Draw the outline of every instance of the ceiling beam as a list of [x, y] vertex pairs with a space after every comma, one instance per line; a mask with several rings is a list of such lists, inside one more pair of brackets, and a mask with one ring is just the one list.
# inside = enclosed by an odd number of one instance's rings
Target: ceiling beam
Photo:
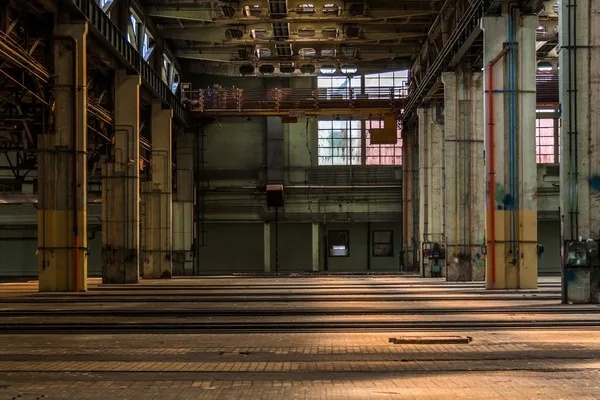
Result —
[[154, 17], [172, 19], [208, 22], [212, 23], [215, 19], [216, 16], [214, 11], [210, 8], [200, 8], [196, 7], [193, 9], [187, 10], [183, 10], [178, 7], [161, 7], [153, 6], [146, 9], [147, 15]]

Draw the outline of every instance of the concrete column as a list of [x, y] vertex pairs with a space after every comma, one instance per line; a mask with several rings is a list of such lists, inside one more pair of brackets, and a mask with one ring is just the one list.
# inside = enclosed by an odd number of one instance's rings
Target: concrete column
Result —
[[160, 101], [154, 100], [152, 104], [151, 129], [152, 140], [151, 163], [151, 175], [150, 190], [145, 193], [146, 209], [143, 276], [145, 279], [172, 278], [172, 266], [171, 253], [173, 241], [172, 220], [172, 109], [163, 109]]
[[312, 225], [312, 272], [319, 272], [320, 266], [320, 245], [321, 241], [320, 230], [320, 226], [318, 222], [313, 222]]
[[[536, 30], [539, 21], [536, 16], [515, 16], [512, 21], [505, 15], [500, 17], [483, 17], [482, 27], [484, 31], [484, 64], [489, 71], [489, 64], [511, 43], [510, 24], [514, 25], [514, 47], [493, 67], [493, 113], [488, 112], [490, 106], [487, 70], [484, 81], [485, 95], [485, 124], [487, 128], [486, 159], [486, 175], [488, 190], [486, 235], [487, 243], [486, 270], [486, 288], [499, 288], [527, 289], [537, 287], [537, 172], [535, 143], [536, 105]], [[493, 151], [490, 152], [491, 133], [493, 129]], [[495, 211], [489, 211], [492, 204]], [[493, 177], [495, 184], [490, 184]]]
[[482, 250], [485, 245], [485, 190], [483, 100], [482, 90], [483, 80], [482, 73], [466, 72], [447, 72], [442, 75], [444, 86], [444, 146], [445, 194], [444, 215], [445, 225], [447, 281], [483, 281], [485, 277], [485, 264]]
[[417, 256], [419, 243], [419, 230], [414, 228], [419, 226], [418, 219], [419, 204], [418, 201], [418, 175], [419, 171], [418, 166], [418, 136], [417, 132], [414, 128], [413, 130], [403, 132], [403, 200], [404, 204], [403, 211], [403, 233], [404, 266], [406, 271], [415, 271], [419, 269]]
[[38, 189], [39, 200], [38, 209], [38, 249], [39, 291], [44, 292], [71, 291], [87, 291], [87, 285], [87, 120], [87, 65], [86, 60], [88, 23], [55, 25], [54, 60], [56, 79], [55, 91], [54, 134], [38, 135]]
[[563, 235], [564, 240], [575, 240], [579, 237], [598, 239], [600, 234], [600, 165], [600, 105], [600, 72], [597, 68], [600, 64], [600, 15], [598, 11], [598, 2], [590, 0], [564, 0], [560, 2], [562, 16], [559, 27], [562, 49], [560, 53], [560, 89], [562, 109], [562, 129], [560, 141], [560, 173], [561, 177], [560, 190]]
[[[443, 195], [444, 191], [443, 172], [443, 144], [444, 124], [440, 121], [441, 116], [437, 115], [435, 108], [428, 109], [422, 108], [418, 110], [419, 124], [419, 207], [420, 221], [419, 248], [422, 255], [423, 243], [438, 243], [444, 246]], [[425, 266], [422, 259], [421, 266], [421, 276], [431, 277], [431, 265], [425, 261]], [[445, 276], [445, 269], [442, 265], [442, 276]]]
[[264, 233], [263, 237], [264, 253], [264, 272], [271, 272], [271, 224], [268, 222], [264, 222]]
[[102, 187], [103, 217], [102, 223], [103, 243], [103, 283], [123, 284], [137, 283], [139, 279], [140, 242], [139, 238], [140, 218], [140, 182], [139, 135], [140, 93], [141, 77], [137, 75], [127, 75], [124, 70], [118, 70], [115, 79], [115, 140], [112, 159], [103, 165], [103, 183]]
[[194, 134], [181, 131], [176, 135], [176, 191], [173, 204], [173, 275], [193, 275], [193, 259], [192, 248], [194, 240], [194, 164]]

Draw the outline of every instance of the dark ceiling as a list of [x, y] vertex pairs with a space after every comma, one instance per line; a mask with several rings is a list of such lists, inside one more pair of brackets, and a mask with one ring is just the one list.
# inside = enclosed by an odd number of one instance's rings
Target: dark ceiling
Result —
[[185, 68], [199, 72], [220, 70], [225, 74], [239, 74], [240, 67], [244, 66], [243, 71], [259, 73], [260, 65], [269, 64], [275, 66], [275, 75], [280, 74], [280, 66], [286, 71], [312, 70], [309, 66], [314, 66], [316, 71], [323, 65], [338, 67], [352, 65], [363, 71], [377, 71], [409, 67], [425, 41], [430, 26], [435, 19], [442, 4], [442, 0], [334, 1], [273, 0], [208, 1], [190, 0], [168, 1], [164, 0], [144, 0], [142, 4], [170, 42], [174, 54]]

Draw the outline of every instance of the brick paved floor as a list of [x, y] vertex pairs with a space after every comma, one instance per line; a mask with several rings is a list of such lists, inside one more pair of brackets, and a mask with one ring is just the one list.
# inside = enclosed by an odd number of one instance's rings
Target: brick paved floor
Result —
[[[0, 400], [80, 399], [84, 400], [129, 399], [421, 399], [600, 399], [600, 330], [593, 328], [517, 329], [452, 331], [440, 324], [436, 331], [410, 332], [319, 332], [231, 333], [174, 334], [144, 333], [0, 334]], [[381, 320], [399, 318], [389, 313], [394, 307], [407, 311], [405, 318], [436, 320], [445, 317], [444, 310], [459, 309], [463, 320], [510, 318], [534, 322], [537, 313], [563, 320], [565, 307], [559, 305], [555, 283], [550, 282], [534, 292], [486, 292], [474, 284], [451, 284], [402, 278], [344, 278], [291, 279], [214, 279], [166, 283], [168, 290], [148, 281], [132, 289], [104, 288], [82, 295], [38, 295], [26, 290], [5, 294], [0, 304], [2, 323], [13, 320], [11, 313], [33, 312], [31, 316], [18, 318], [41, 321], [35, 310], [136, 310], [149, 308], [179, 311], [184, 309], [207, 310], [267, 311], [275, 309], [294, 310], [309, 307], [315, 310], [359, 309], [362, 303], [357, 299], [341, 303], [317, 301], [321, 290], [344, 293], [344, 284], [362, 286], [363, 295], [373, 297], [383, 290], [395, 291], [394, 301], [372, 301], [367, 307], [381, 312], [370, 317]], [[245, 303], [238, 301], [199, 302], [220, 286], [228, 288], [232, 295], [244, 294], [250, 285], [261, 296], [261, 290], [282, 296], [281, 301]], [[392, 344], [389, 338], [471, 336], [469, 344]], [[580, 316], [592, 321], [600, 315], [598, 308], [576, 306], [566, 315], [575, 321]], [[301, 302], [290, 298], [298, 289], [308, 293], [309, 299]], [[487, 309], [511, 312], [507, 316], [487, 314]], [[137, 323], [134, 318], [122, 316], [123, 323]], [[84, 319], [73, 315], [69, 320], [74, 324]], [[197, 320], [215, 318], [210, 313]], [[177, 327], [180, 321], [165, 318]], [[139, 301], [128, 301], [137, 296], [143, 298]], [[423, 301], [411, 301], [420, 295]], [[451, 294], [456, 299], [444, 301]], [[421, 314], [428, 309], [432, 315]], [[205, 292], [194, 286], [204, 286]]]

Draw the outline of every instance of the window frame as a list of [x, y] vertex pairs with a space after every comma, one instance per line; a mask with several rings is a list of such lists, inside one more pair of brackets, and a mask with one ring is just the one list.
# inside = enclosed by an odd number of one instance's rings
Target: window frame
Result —
[[[350, 257], [350, 230], [336, 229], [338, 230], [327, 230], [327, 253], [329, 258], [345, 258]], [[346, 241], [345, 245], [347, 250], [345, 255], [333, 255], [332, 253], [333, 247], [332, 249], [331, 237], [332, 233], [344, 233], [346, 236]]]
[[[560, 133], [561, 135], [560, 126], [560, 117], [558, 112], [556, 109], [548, 107], [544, 108], [544, 107], [536, 109], [535, 146], [536, 156], [536, 164], [543, 165], [556, 165], [560, 164]], [[543, 154], [539, 152], [539, 149], [546, 147], [550, 147], [550, 145], [538, 145], [538, 138], [545, 137], [550, 137], [548, 136], [539, 136], [539, 129], [544, 128], [538, 126], [540, 120], [553, 120], [553, 156], [554, 162], [543, 162], [540, 160], [542, 156], [550, 155], [545, 153]]]
[[[387, 258], [394, 257], [394, 231], [389, 229], [385, 230], [381, 229], [372, 231], [371, 244], [372, 252], [371, 250], [372, 257], [383, 258]], [[389, 254], [384, 255], [380, 254], [376, 254], [375, 249], [376, 245], [381, 245], [385, 244], [390, 246]], [[377, 233], [389, 233], [389, 243], [381, 242], [376, 242], [375, 237]]]
[[[318, 120], [317, 125], [316, 145], [317, 144], [316, 160], [319, 167], [336, 167], [359, 166], [363, 165], [363, 137], [361, 121], [353, 120]], [[339, 130], [346, 130], [346, 137], [342, 138], [335, 138], [334, 133]], [[334, 140], [343, 140], [347, 141], [347, 146], [336, 146]], [[335, 155], [336, 151], [342, 149], [348, 154], [340, 155]], [[321, 141], [330, 141], [330, 146], [321, 146]], [[340, 123], [345, 123], [345, 127], [336, 129], [335, 125]], [[343, 163], [336, 163], [335, 159], [340, 159], [346, 161]], [[322, 124], [326, 124], [329, 123], [331, 127], [322, 128]], [[357, 141], [359, 146], [352, 146], [353, 141]], [[329, 136], [323, 137], [322, 132], [327, 132]], [[322, 162], [327, 158], [331, 159], [329, 163]], [[358, 150], [358, 154], [353, 154], [353, 150]], [[324, 156], [322, 150], [326, 150], [327, 154]]]
[[[403, 165], [403, 141], [401, 128], [396, 127], [396, 133], [397, 143], [393, 144], [370, 144], [370, 129], [377, 129], [383, 127], [384, 120], [379, 119], [371, 119], [363, 121], [364, 129], [364, 166], [389, 166], [398, 167]], [[382, 149], [393, 149], [393, 155], [382, 155]], [[390, 156], [393, 160], [393, 163], [382, 163], [381, 160]], [[378, 156], [369, 155], [369, 150], [378, 150]], [[369, 163], [369, 159], [379, 161], [376, 163]], [[377, 128], [372, 126], [373, 122], [377, 124]], [[398, 164], [395, 159], [400, 159]]]

